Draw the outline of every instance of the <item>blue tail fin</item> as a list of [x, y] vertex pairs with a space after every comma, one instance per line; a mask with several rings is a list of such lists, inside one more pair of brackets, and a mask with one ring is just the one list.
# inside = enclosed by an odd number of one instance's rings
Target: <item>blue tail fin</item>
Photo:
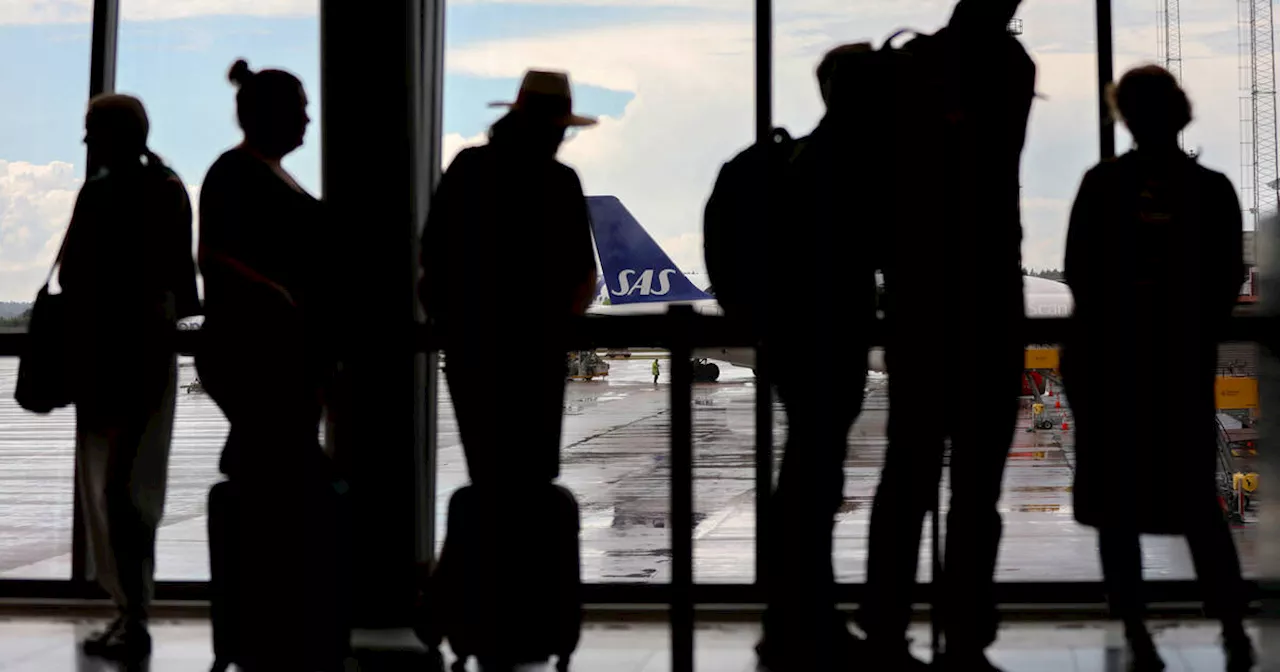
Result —
[[587, 199], [596, 244], [610, 303], [617, 305], [628, 304], [703, 300], [713, 298], [692, 284], [617, 198], [612, 196], [592, 196]]

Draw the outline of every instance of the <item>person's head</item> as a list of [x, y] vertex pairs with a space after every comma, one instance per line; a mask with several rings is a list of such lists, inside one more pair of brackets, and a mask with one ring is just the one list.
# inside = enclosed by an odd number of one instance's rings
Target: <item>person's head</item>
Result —
[[511, 110], [501, 117], [490, 127], [489, 137], [492, 142], [518, 147], [531, 154], [538, 155], [554, 156], [567, 136], [567, 127], [541, 123], [527, 113], [516, 110]]
[[310, 119], [306, 111], [308, 101], [300, 80], [295, 76], [283, 70], [269, 69], [253, 72], [245, 60], [237, 60], [227, 76], [238, 89], [236, 100], [238, 121], [245, 134], [246, 144], [266, 156], [274, 158], [283, 157], [302, 145]]
[[1166, 70], [1154, 64], [1133, 69], [1125, 73], [1118, 84], [1108, 88], [1108, 98], [1114, 118], [1127, 126], [1139, 147], [1147, 146], [1176, 145], [1178, 134], [1192, 121], [1192, 109], [1190, 101], [1175, 78]]
[[949, 25], [970, 30], [993, 31], [1006, 31], [1022, 0], [960, 0], [954, 10]]
[[85, 142], [94, 162], [100, 166], [111, 167], [140, 162], [142, 156], [148, 155], [147, 142], [149, 131], [149, 120], [142, 102], [133, 96], [121, 94], [101, 94], [90, 100], [85, 122]]
[[525, 74], [515, 102], [490, 104], [495, 107], [506, 107], [511, 110], [490, 128], [490, 141], [517, 147], [526, 152], [536, 155], [554, 156], [570, 128], [593, 126], [597, 120], [572, 113], [572, 99], [568, 75], [564, 73], [532, 70]]
[[870, 62], [869, 54], [874, 49], [870, 43], [861, 42], [842, 45], [832, 49], [826, 53], [816, 69], [816, 74], [821, 95], [825, 106], [829, 109], [842, 106], [856, 98], [859, 90], [868, 91], [868, 76], [874, 72], [874, 66]]

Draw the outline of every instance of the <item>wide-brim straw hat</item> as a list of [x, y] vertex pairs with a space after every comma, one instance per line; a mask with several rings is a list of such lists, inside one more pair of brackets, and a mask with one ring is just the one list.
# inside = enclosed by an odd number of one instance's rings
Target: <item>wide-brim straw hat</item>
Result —
[[578, 115], [572, 112], [572, 97], [568, 73], [553, 71], [529, 70], [523, 77], [516, 100], [512, 102], [498, 102], [490, 103], [490, 107], [505, 107], [525, 113], [536, 119], [563, 127], [583, 127], [595, 125], [598, 121], [594, 118]]

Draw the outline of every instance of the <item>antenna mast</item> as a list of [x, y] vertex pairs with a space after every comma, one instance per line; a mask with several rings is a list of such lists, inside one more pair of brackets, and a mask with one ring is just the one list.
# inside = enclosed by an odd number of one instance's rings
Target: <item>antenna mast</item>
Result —
[[1274, 23], [1272, 0], [1238, 0], [1240, 31], [1240, 103], [1241, 183], [1243, 205], [1252, 216], [1255, 231], [1259, 223], [1275, 213], [1278, 199], [1277, 169], [1280, 164], [1278, 155], [1275, 57], [1274, 52]]

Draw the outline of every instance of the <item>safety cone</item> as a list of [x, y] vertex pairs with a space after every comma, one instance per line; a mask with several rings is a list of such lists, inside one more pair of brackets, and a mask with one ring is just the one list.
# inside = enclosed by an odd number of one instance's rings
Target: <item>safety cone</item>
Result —
[[1061, 428], [1064, 432], [1069, 430], [1069, 425], [1068, 423], [1064, 418]]
[[1047, 395], [1045, 396], [1051, 397], [1055, 396], [1054, 395], [1051, 385], [1047, 385]]
[[1055, 409], [1060, 409], [1062, 408], [1061, 401], [1059, 400], [1055, 400]]

